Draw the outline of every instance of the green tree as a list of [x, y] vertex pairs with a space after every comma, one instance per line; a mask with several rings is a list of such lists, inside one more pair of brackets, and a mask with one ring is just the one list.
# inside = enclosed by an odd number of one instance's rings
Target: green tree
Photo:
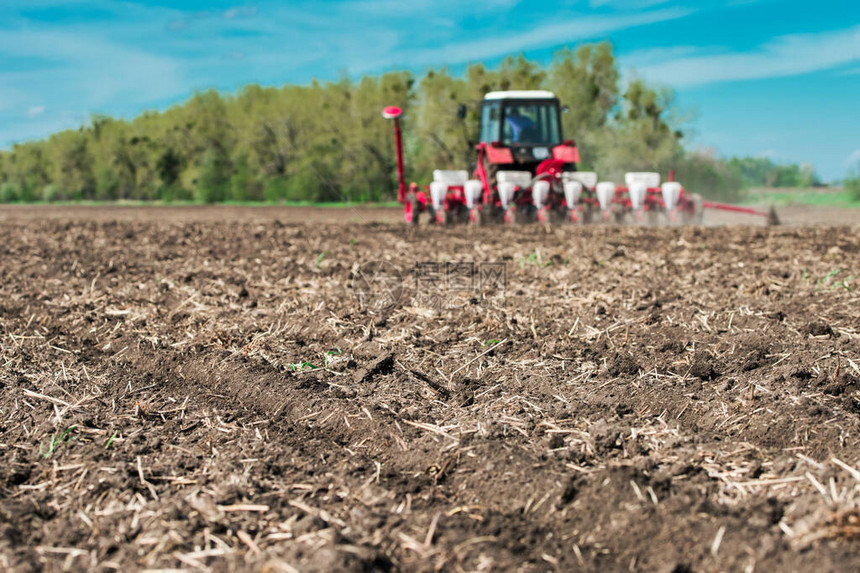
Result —
[[196, 199], [205, 203], [223, 202], [228, 196], [230, 180], [229, 176], [230, 170], [229, 161], [225, 153], [218, 147], [212, 146], [205, 152], [196, 186]]
[[860, 168], [851, 173], [848, 178], [845, 179], [843, 183], [845, 188], [850, 194], [853, 200], [860, 203]]
[[115, 170], [109, 166], [103, 166], [98, 168], [96, 175], [96, 189], [95, 198], [99, 200], [115, 200], [119, 198], [119, 179]]
[[745, 199], [747, 194], [743, 179], [723, 161], [719, 159], [711, 152], [693, 152], [688, 154], [677, 164], [676, 178], [683, 183], [685, 188], [692, 192], [714, 200], [729, 202], [739, 202]]
[[743, 158], [730, 158], [726, 164], [750, 187], [810, 187], [818, 185], [820, 181], [813, 167], [808, 164], [775, 164], [771, 159], [762, 157], [747, 157]]
[[229, 197], [231, 200], [244, 202], [251, 201], [259, 201], [263, 199], [262, 190], [257, 182], [255, 181], [246, 155], [241, 155], [235, 160], [233, 173], [230, 179], [230, 190]]
[[530, 61], [521, 54], [515, 57], [509, 56], [502, 61], [497, 71], [491, 75], [495, 89], [502, 90], [531, 90], [543, 88], [546, 77], [546, 73], [537, 62]]
[[0, 184], [0, 203], [14, 203], [21, 199], [18, 188], [12, 183], [7, 181]]
[[632, 80], [623, 95], [623, 100], [609, 129], [603, 129], [595, 139], [598, 154], [594, 161], [594, 165], [601, 176], [610, 180], [621, 181], [626, 171], [653, 171], [665, 173], [676, 166], [684, 154], [681, 144], [682, 134], [672, 123], [671, 112], [674, 106], [674, 93], [667, 88], [654, 89], [640, 80]]
[[568, 47], [557, 53], [549, 69], [548, 86], [568, 109], [562, 118], [565, 136], [580, 143], [582, 158], [585, 166], [595, 166], [600, 155], [611, 115], [619, 104], [619, 74], [610, 43], [604, 42], [597, 44], [586, 44], [573, 51]]

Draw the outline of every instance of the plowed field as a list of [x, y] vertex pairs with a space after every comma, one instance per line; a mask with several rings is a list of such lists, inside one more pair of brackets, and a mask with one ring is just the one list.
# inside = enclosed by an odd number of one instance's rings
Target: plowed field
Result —
[[522, 571], [853, 571], [860, 565], [860, 245], [857, 228], [806, 224], [832, 221], [856, 223], [846, 211], [814, 221], [799, 213], [782, 217], [800, 226], [671, 228], [601, 227], [408, 229], [396, 222], [398, 212], [205, 209], [4, 209], [0, 214], [0, 564], [3, 570]]

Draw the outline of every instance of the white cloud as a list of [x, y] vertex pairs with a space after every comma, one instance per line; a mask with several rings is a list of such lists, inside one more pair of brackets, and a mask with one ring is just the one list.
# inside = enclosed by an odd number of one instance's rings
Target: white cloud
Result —
[[[624, 14], [609, 16], [583, 16], [549, 23], [518, 33], [501, 34], [470, 41], [451, 41], [437, 48], [415, 49], [401, 58], [413, 65], [436, 65], [457, 64], [488, 59], [529, 49], [540, 48], [592, 38], [599, 38], [616, 31], [682, 18], [690, 14], [691, 10], [681, 9], [668, 9], [632, 14]], [[361, 73], [380, 67], [381, 61], [368, 61], [349, 68], [352, 73]]]
[[626, 59], [644, 63], [637, 71], [648, 79], [681, 87], [722, 82], [798, 75], [831, 68], [860, 61], [860, 25], [852, 28], [823, 33], [782, 36], [749, 52], [713, 54], [700, 52], [696, 55], [659, 61], [648, 64], [641, 54], [632, 54]]
[[252, 17], [256, 15], [258, 11], [256, 7], [246, 7], [237, 7], [231, 8], [225, 11], [223, 15], [225, 18], [230, 19], [242, 17]]
[[845, 166], [851, 168], [860, 168], [860, 149], [857, 149], [850, 154], [847, 158], [845, 162]]
[[37, 117], [41, 115], [45, 112], [45, 106], [40, 105], [30, 107], [28, 111], [27, 116], [32, 119]]
[[589, 5], [596, 8], [607, 6], [628, 9], [642, 9], [664, 4], [671, 0], [590, 0]]
[[23, 57], [40, 59], [51, 64], [43, 69], [0, 73], [0, 83], [23, 92], [47, 94], [61, 86], [66, 90], [73, 91], [75, 99], [82, 100], [91, 108], [122, 101], [130, 103], [145, 103], [156, 99], [173, 96], [183, 88], [177, 64], [170, 58], [150, 54], [106, 39], [83, 33], [48, 31], [39, 32], [15, 30], [6, 30], [0, 36], [0, 57]]
[[519, 0], [485, 0], [481, 2], [464, 2], [460, 0], [353, 0], [340, 4], [344, 11], [359, 14], [369, 14], [379, 18], [408, 15], [425, 14], [431, 13], [436, 15], [457, 13], [462, 14], [485, 14], [508, 10], [521, 1]]

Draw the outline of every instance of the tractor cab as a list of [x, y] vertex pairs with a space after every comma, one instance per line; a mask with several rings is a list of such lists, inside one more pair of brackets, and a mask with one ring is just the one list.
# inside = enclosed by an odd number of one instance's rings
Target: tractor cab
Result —
[[[499, 161], [499, 163], [516, 164], [518, 168], [524, 168], [533, 171], [536, 165], [548, 159], [563, 159], [554, 150], [564, 144], [561, 122], [559, 101], [553, 92], [535, 90], [531, 91], [499, 91], [486, 94], [482, 103], [480, 139], [481, 145], [503, 151], [504, 159], [510, 154], [510, 161]], [[571, 154], [567, 162], [574, 162]], [[490, 153], [495, 156], [500, 154]]]

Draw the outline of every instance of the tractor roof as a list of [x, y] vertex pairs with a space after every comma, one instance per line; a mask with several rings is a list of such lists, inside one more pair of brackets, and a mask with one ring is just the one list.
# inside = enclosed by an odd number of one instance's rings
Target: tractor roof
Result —
[[532, 99], [556, 99], [556, 96], [552, 92], [543, 90], [513, 90], [511, 91], [501, 91], [489, 92], [484, 96], [484, 100], [490, 100], [523, 99], [527, 100]]

